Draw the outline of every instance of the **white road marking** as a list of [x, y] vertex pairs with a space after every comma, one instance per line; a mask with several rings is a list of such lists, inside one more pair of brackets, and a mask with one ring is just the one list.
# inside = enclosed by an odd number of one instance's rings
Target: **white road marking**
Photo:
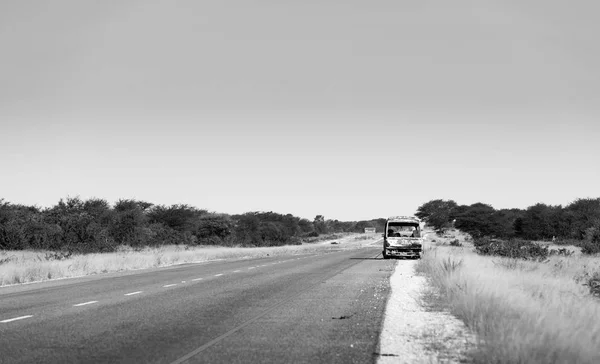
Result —
[[26, 316], [14, 317], [16, 318], [7, 319], [0, 321], [0, 323], [8, 323], [14, 321], [20, 320], [28, 318], [33, 317], [33, 315], [24, 315]]
[[223, 274], [215, 274], [217, 275], [213, 275], [216, 277], [223, 276]]
[[137, 292], [133, 292], [125, 294], [125, 296], [129, 296], [139, 294], [143, 292], [144, 291], [135, 291]]
[[192, 281], [196, 281], [203, 280], [203, 278], [194, 278], [196, 279], [192, 279]]
[[181, 283], [186, 283], [186, 281], [182, 281]]
[[164, 285], [163, 288], [172, 287], [172, 286], [176, 286], [178, 284], [166, 284], [168, 285]]
[[248, 270], [256, 268], [254, 267], [249, 267]]
[[87, 305], [93, 304], [99, 302], [97, 301], [90, 301], [86, 302], [77, 304], [72, 305], [75, 307], [77, 307]]
[[235, 272], [233, 273], [242, 272], [240, 270], [236, 270], [232, 272]]

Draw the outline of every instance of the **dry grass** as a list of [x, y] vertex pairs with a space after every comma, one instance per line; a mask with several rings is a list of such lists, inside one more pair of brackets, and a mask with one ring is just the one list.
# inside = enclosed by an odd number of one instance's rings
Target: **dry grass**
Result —
[[207, 261], [219, 259], [244, 259], [316, 252], [323, 252], [332, 250], [360, 248], [369, 242], [355, 240], [356, 235], [347, 235], [335, 240], [345, 244], [332, 246], [327, 240], [320, 244], [257, 248], [225, 247], [187, 247], [183, 245], [174, 245], [136, 250], [126, 246], [121, 247], [117, 252], [111, 253], [85, 254], [71, 256], [63, 259], [58, 255], [45, 251], [0, 251], [0, 286], [62, 278], [139, 269], [168, 266], [178, 264]]
[[600, 300], [591, 295], [589, 287], [582, 285], [589, 277], [600, 271], [600, 257], [575, 256], [567, 257], [552, 257], [544, 263], [480, 256], [474, 253], [472, 247], [465, 243], [464, 247], [437, 246], [428, 248], [417, 269], [428, 276], [436, 292], [425, 296], [429, 299], [438, 297], [443, 306], [463, 321], [478, 336], [478, 343], [472, 359], [477, 363], [600, 363]]

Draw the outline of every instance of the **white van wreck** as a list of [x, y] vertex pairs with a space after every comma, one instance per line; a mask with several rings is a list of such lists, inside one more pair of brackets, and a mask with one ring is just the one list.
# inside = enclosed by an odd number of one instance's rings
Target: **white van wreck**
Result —
[[382, 255], [385, 260], [393, 256], [398, 256], [420, 258], [422, 251], [423, 238], [421, 236], [421, 221], [417, 217], [411, 216], [394, 216], [387, 219], [383, 236], [383, 250]]

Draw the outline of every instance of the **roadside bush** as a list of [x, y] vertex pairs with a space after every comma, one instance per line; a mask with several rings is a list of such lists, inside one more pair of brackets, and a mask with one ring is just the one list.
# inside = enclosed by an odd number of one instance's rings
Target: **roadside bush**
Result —
[[117, 243], [126, 245], [135, 246], [145, 245], [152, 238], [152, 233], [147, 228], [148, 219], [144, 212], [151, 204], [139, 201], [126, 199], [121, 199], [115, 204], [113, 216], [110, 223], [110, 235]]
[[231, 219], [225, 215], [215, 214], [210, 214], [201, 217], [198, 222], [198, 227], [196, 233], [201, 242], [210, 242], [211, 246], [215, 242], [224, 240], [226, 238], [231, 234], [233, 226]]
[[591, 276], [586, 279], [584, 285], [588, 287], [591, 295], [595, 297], [600, 298], [600, 274], [599, 272], [595, 272], [595, 274]]
[[561, 256], [568, 257], [574, 255], [574, 251], [565, 248], [562, 248], [558, 249], [550, 249], [549, 251], [549, 255], [552, 256]]
[[463, 264], [463, 260], [457, 260], [450, 258], [452, 257], [446, 257], [448, 258], [442, 260], [440, 266], [443, 269], [441, 270], [447, 274], [450, 274], [456, 271], [461, 268]]
[[591, 272], [585, 269], [583, 274], [579, 275], [580, 276], [575, 277], [575, 282], [583, 285], [588, 287], [590, 294], [595, 297], [600, 298], [600, 271], [593, 271]]
[[585, 239], [581, 246], [583, 254], [588, 254], [588, 255], [600, 253], [600, 225], [595, 227], [589, 228], [586, 231]]
[[549, 255], [549, 251], [547, 246], [542, 246], [527, 240], [517, 239], [504, 240], [498, 239], [492, 239], [486, 237], [475, 239], [474, 242], [475, 248], [477, 253], [483, 255], [498, 256], [510, 258], [516, 258], [520, 259], [541, 261], [546, 259]]
[[73, 253], [69, 251], [57, 251], [55, 252], [49, 252], [45, 253], [44, 259], [48, 261], [59, 260], [63, 260], [71, 258], [71, 257]]
[[464, 245], [458, 240], [460, 239], [453, 239], [455, 240], [451, 240], [449, 243], [450, 246], [461, 247]]
[[81, 253], [113, 252], [122, 244], [137, 249], [149, 246], [170, 245], [237, 245], [253, 247], [291, 245], [301, 244], [302, 239], [324, 239], [320, 234], [347, 232], [355, 230], [362, 232], [365, 227], [374, 227], [382, 230], [385, 219], [346, 222], [335, 220], [325, 220], [324, 215], [317, 215], [314, 222], [288, 214], [269, 212], [250, 212], [240, 215], [216, 214], [184, 204], [168, 205], [158, 205], [133, 199], [120, 199], [112, 206], [105, 199], [93, 198], [84, 200], [79, 197], [67, 197], [51, 207], [42, 209], [35, 206], [15, 205], [0, 198], [0, 249], [13, 250], [35, 249]]
[[151, 223], [161, 223], [170, 228], [180, 232], [188, 231], [192, 232], [196, 230], [199, 217], [200, 217], [208, 212], [205, 210], [200, 210], [194, 207], [184, 204], [177, 204], [169, 206], [158, 205], [150, 208], [147, 215]]

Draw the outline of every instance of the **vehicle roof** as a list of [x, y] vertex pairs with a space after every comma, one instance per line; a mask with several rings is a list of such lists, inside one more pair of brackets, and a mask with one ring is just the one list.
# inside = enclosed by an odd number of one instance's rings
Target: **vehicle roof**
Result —
[[387, 219], [388, 222], [410, 222], [419, 223], [420, 221], [420, 219], [416, 217], [412, 216], [392, 216]]

